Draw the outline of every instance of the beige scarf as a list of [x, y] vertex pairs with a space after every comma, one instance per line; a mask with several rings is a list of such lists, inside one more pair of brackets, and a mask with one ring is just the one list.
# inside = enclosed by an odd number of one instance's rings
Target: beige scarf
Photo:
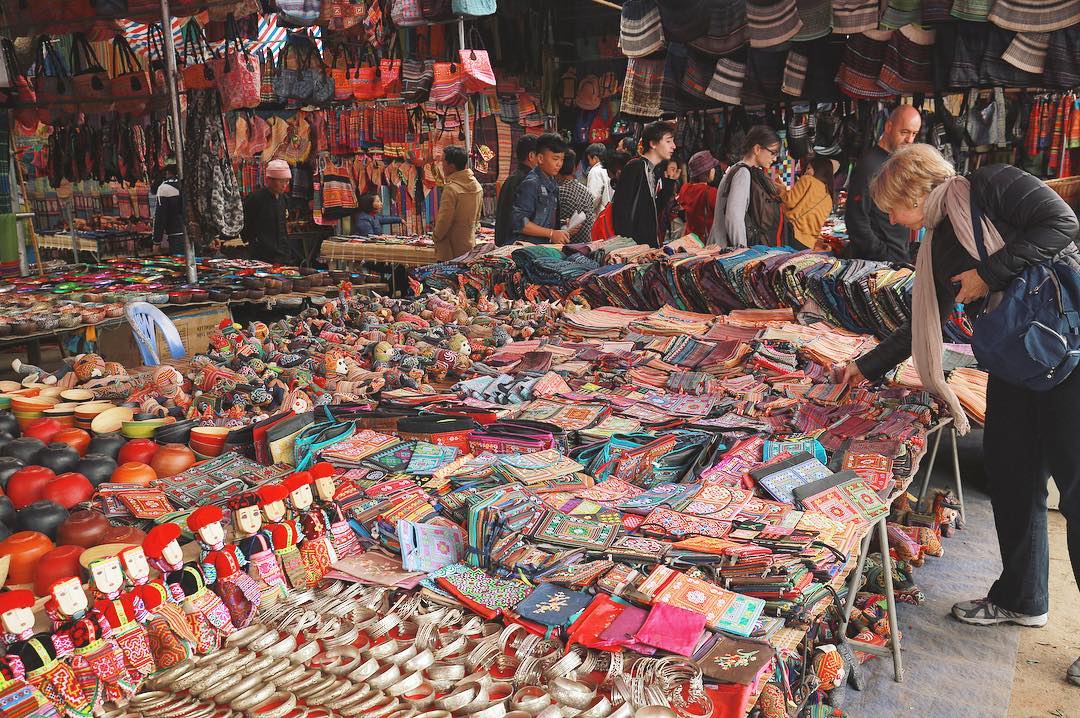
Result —
[[[917, 259], [913, 297], [912, 336], [912, 354], [915, 366], [925, 388], [935, 395], [945, 400], [954, 419], [955, 428], [961, 435], [966, 434], [970, 427], [967, 416], [955, 393], [945, 380], [943, 370], [943, 340], [932, 258], [933, 229], [946, 217], [950, 219], [957, 239], [967, 252], [978, 261], [979, 255], [974, 236], [970, 207], [970, 184], [967, 178], [955, 176], [933, 189], [926, 200], [925, 219], [926, 230]], [[984, 243], [988, 256], [1004, 247], [1004, 241], [992, 223], [983, 214], [982, 221]]]

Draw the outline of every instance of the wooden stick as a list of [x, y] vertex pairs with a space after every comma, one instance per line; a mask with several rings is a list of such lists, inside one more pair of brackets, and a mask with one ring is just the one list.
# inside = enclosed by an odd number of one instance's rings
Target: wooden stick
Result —
[[[28, 212], [32, 213], [32, 206], [23, 174], [21, 163], [14, 154], [14, 142], [12, 139], [12, 158], [20, 188], [21, 196], [22, 201], [25, 205], [24, 209]], [[33, 217], [29, 217], [26, 222], [35, 256], [36, 264], [39, 276], [44, 276], [43, 260], [40, 250], [38, 240], [33, 222]]]

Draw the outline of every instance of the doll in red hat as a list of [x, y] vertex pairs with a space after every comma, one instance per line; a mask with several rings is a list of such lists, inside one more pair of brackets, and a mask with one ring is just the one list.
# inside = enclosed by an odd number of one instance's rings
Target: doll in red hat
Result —
[[285, 577], [280, 564], [273, 550], [273, 544], [268, 531], [263, 529], [262, 514], [260, 508], [260, 496], [255, 492], [246, 492], [230, 498], [228, 504], [237, 538], [237, 546], [247, 561], [248, 573], [254, 580], [260, 591], [260, 608], [264, 609], [276, 604], [285, 597], [286, 587]]
[[297, 522], [286, 518], [286, 506], [285, 501], [289, 494], [288, 490], [281, 484], [267, 484], [258, 489], [260, 503], [274, 549], [281, 566], [289, 587], [302, 590], [310, 587], [308, 574], [298, 546], [303, 537]]
[[361, 548], [356, 535], [345, 518], [340, 506], [335, 500], [337, 488], [335, 478], [337, 472], [333, 465], [327, 462], [318, 462], [309, 470], [315, 480], [315, 487], [319, 500], [316, 505], [321, 514], [335, 553], [338, 559], [360, 555]]
[[79, 687], [73, 671], [69, 665], [58, 658], [58, 652], [49, 633], [34, 634], [34, 596], [30, 590], [15, 590], [0, 593], [0, 623], [4, 631], [5, 654], [0, 657], [0, 703], [5, 715], [24, 716], [28, 718], [50, 718], [58, 714], [64, 718], [83, 718], [90, 715], [91, 706]]
[[244, 570], [248, 561], [235, 544], [225, 543], [225, 534], [222, 526], [223, 514], [218, 506], [208, 505], [197, 508], [187, 519], [188, 526], [197, 536], [202, 550], [200, 564], [205, 579], [229, 610], [234, 627], [241, 628], [250, 624], [261, 601], [261, 594], [256, 583]]
[[151, 651], [158, 669], [167, 669], [192, 656], [195, 638], [178, 603], [174, 600], [161, 578], [151, 579], [148, 559], [142, 546], [134, 545], [122, 549], [118, 555], [125, 572], [132, 585], [131, 591], [142, 603], [147, 613], [145, 624]]
[[314, 480], [309, 471], [295, 472], [287, 477], [283, 483], [289, 492], [289, 500], [292, 506], [294, 518], [298, 520], [303, 539], [300, 545], [300, 553], [306, 569], [310, 586], [318, 583], [329, 570], [337, 558], [327, 537], [326, 530], [321, 513], [313, 509], [312, 485]]
[[125, 580], [119, 556], [111, 556], [94, 560], [89, 564], [90, 582], [94, 592], [94, 608], [103, 614], [113, 629], [114, 638], [123, 652], [130, 680], [137, 687], [148, 676], [157, 670], [143, 623], [148, 617], [142, 601], [137, 595], [124, 589]]
[[184, 563], [182, 550], [178, 542], [180, 528], [174, 524], [166, 523], [154, 527], [143, 541], [143, 548], [152, 565], [163, 573], [165, 584], [172, 598], [182, 606], [185, 617], [195, 639], [195, 652], [204, 654], [217, 650], [222, 639], [235, 631], [228, 608], [221, 601], [219, 597], [207, 588], [201, 572], [194, 563]]
[[72, 654], [71, 663], [79, 684], [97, 712], [107, 703], [119, 706], [124, 705], [137, 688], [130, 678], [123, 652], [115, 640], [113, 628], [103, 613], [91, 606], [79, 578], [69, 577], [55, 582], [49, 589], [50, 597], [46, 604], [46, 610], [53, 618], [54, 643], [69, 648]]

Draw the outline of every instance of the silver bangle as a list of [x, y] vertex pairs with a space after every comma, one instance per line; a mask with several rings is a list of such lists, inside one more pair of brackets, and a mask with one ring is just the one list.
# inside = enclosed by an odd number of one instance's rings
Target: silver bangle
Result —
[[297, 637], [293, 634], [287, 634], [284, 638], [268, 648], [264, 651], [265, 655], [277, 657], [284, 657], [294, 652], [297, 646]]
[[398, 681], [401, 677], [400, 670], [398, 666], [394, 664], [390, 664], [378, 673], [373, 676], [368, 680], [368, 684], [375, 690], [383, 691]]
[[367, 651], [367, 655], [378, 660], [384, 660], [399, 652], [400, 648], [398, 641], [395, 639], [388, 639], [385, 642], [371, 646]]
[[422, 671], [432, 666], [435, 662], [435, 658], [431, 650], [425, 649], [406, 661], [402, 666], [403, 670], [411, 672], [414, 671]]
[[565, 678], [555, 678], [549, 685], [550, 694], [561, 705], [579, 710], [583, 710], [591, 704], [596, 695], [596, 690], [583, 683]]
[[297, 649], [288, 657], [293, 663], [306, 664], [322, 650], [317, 640], [310, 640], [302, 646]]
[[236, 698], [259, 685], [265, 681], [264, 677], [256, 674], [244, 677], [239, 682], [223, 691], [222, 693], [213, 696], [213, 700], [220, 705], [229, 705]]
[[537, 686], [526, 686], [517, 691], [511, 698], [510, 702], [511, 706], [514, 710], [521, 710], [535, 715], [552, 703], [552, 699], [549, 693], [544, 688]]
[[367, 658], [364, 663], [347, 675], [348, 679], [356, 683], [364, 683], [378, 672], [380, 665], [377, 659], [373, 658]]
[[329, 675], [322, 680], [317, 680], [312, 684], [297, 691], [297, 697], [306, 701], [312, 697], [326, 692], [331, 686], [335, 684], [337, 680], [336, 676]]
[[[256, 706], [249, 709], [247, 713], [250, 718], [283, 718], [290, 713], [295, 707], [297, 703], [297, 696], [288, 692], [282, 691], [273, 694], [264, 701]], [[279, 706], [269, 709], [263, 709], [263, 707], [275, 701], [280, 698], [281, 702]]]
[[258, 637], [248, 644], [247, 649], [259, 653], [269, 648], [281, 640], [280, 634], [275, 630], [267, 630], [266, 633]]
[[256, 687], [232, 701], [231, 707], [237, 710], [245, 711], [253, 706], [258, 705], [266, 701], [276, 690], [276, 686], [272, 683], [267, 683]]
[[418, 671], [407, 675], [385, 689], [387, 694], [396, 697], [401, 697], [418, 688], [423, 684], [424, 680], [423, 674]]

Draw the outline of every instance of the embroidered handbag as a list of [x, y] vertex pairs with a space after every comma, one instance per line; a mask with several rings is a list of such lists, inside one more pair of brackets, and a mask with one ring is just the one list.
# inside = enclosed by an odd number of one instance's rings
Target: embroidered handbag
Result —
[[330, 30], [341, 31], [349, 30], [363, 23], [367, 13], [367, 9], [363, 0], [322, 0], [320, 25]]
[[217, 73], [216, 84], [222, 100], [222, 109], [226, 112], [244, 108], [255, 108], [260, 104], [261, 86], [261, 67], [246, 49], [238, 36], [238, 28], [233, 17], [228, 20], [227, 39], [220, 73]]
[[391, 11], [391, 18], [396, 26], [401, 27], [408, 27], [424, 25], [427, 23], [420, 6], [420, 0], [392, 0]]
[[397, 46], [397, 33], [391, 40], [390, 47], [386, 57], [380, 59], [378, 77], [382, 92], [382, 96], [387, 97], [397, 96], [401, 90], [401, 80], [402, 62], [400, 57], [394, 57]]
[[460, 15], [483, 16], [495, 14], [497, 10], [497, 0], [453, 0], [452, 5], [453, 13]]
[[334, 82], [334, 99], [340, 101], [350, 101], [354, 98], [353, 91], [353, 64], [350, 51], [344, 44], [339, 43], [333, 52], [331, 58], [330, 67], [328, 71]]
[[405, 102], [422, 103], [428, 101], [434, 79], [434, 62], [430, 60], [424, 60], [411, 58], [403, 61], [401, 70], [402, 86], [401, 96]]
[[433, 70], [434, 75], [430, 95], [430, 101], [447, 106], [457, 106], [464, 105], [467, 99], [465, 94], [464, 79], [465, 75], [463, 66], [456, 62], [449, 61], [445, 62], [435, 62]]
[[113, 65], [119, 74], [110, 81], [110, 91], [114, 101], [114, 108], [117, 112], [138, 115], [146, 110], [150, 92], [149, 79], [138, 58], [122, 34], [117, 34], [112, 41], [112, 49]]
[[[300, 50], [287, 43], [285, 47], [280, 53], [277, 68], [277, 72], [274, 78], [274, 93], [281, 102], [292, 100], [306, 102], [311, 95], [314, 88], [314, 77], [305, 63], [301, 63], [298, 54]], [[290, 51], [292, 59], [290, 68]]]
[[483, 47], [482, 40], [479, 32], [474, 28], [470, 37], [470, 43], [474, 47], [459, 50], [460, 64], [464, 71], [464, 87], [467, 92], [493, 92], [496, 87], [496, 78], [487, 51]]
[[334, 79], [329, 73], [321, 54], [314, 45], [309, 53], [306, 71], [311, 74], [312, 90], [308, 98], [309, 103], [320, 106], [325, 105], [331, 101], [335, 95]]
[[110, 85], [108, 76], [93, 50], [85, 35], [81, 33], [75, 33], [72, 37], [69, 66], [72, 73], [73, 91], [80, 104], [80, 110], [87, 112], [110, 112], [113, 108], [113, 102], [110, 92]]
[[0, 40], [0, 51], [3, 63], [6, 68], [8, 102], [14, 106], [13, 114], [16, 120], [25, 127], [34, 128], [39, 122], [39, 112], [37, 106], [37, 97], [33, 87], [24, 73], [19, 66], [14, 46], [11, 40], [4, 38]]
[[261, 69], [260, 96], [260, 104], [276, 104], [280, 101], [275, 91], [274, 87], [277, 74], [277, 65], [271, 49], [267, 49], [265, 53], [259, 56]]
[[582, 611], [589, 605], [591, 598], [589, 594], [573, 590], [550, 583], [542, 583], [513, 609], [521, 618], [550, 627], [559, 627], [568, 626], [576, 615]]
[[194, 18], [183, 27], [183, 49], [181, 55], [184, 67], [182, 73], [185, 89], [192, 90], [215, 89], [215, 76], [211, 60], [218, 59], [218, 55], [210, 46], [201, 27]]
[[317, 25], [321, 15], [321, 0], [277, 0], [278, 11], [281, 18], [291, 25], [302, 27]]
[[374, 59], [369, 52], [369, 64], [358, 64], [354, 71], [352, 90], [355, 99], [365, 101], [377, 99], [383, 96], [384, 92], [378, 77], [379, 67], [374, 63]]

